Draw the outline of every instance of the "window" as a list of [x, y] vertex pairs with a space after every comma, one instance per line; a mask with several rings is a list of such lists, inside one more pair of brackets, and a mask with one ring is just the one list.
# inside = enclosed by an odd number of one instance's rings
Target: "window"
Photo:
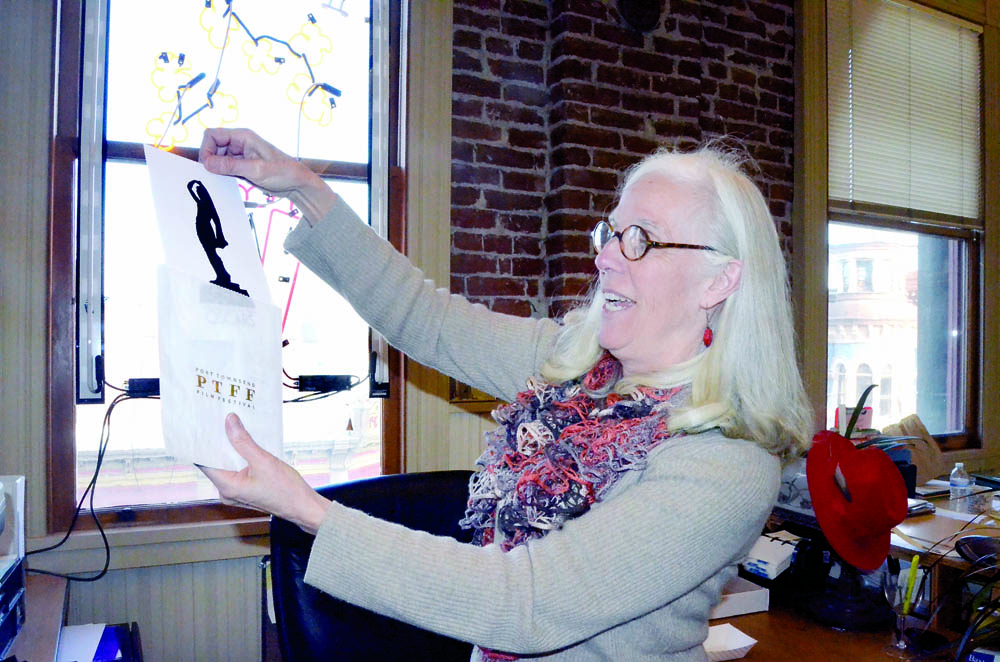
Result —
[[[982, 28], [939, 12], [882, 0], [830, 0], [827, 4], [828, 203], [827, 208], [828, 270], [840, 267], [845, 289], [828, 293], [828, 366], [839, 360], [856, 361], [858, 396], [873, 379], [870, 363], [889, 357], [898, 377], [896, 393], [883, 393], [873, 425], [881, 427], [916, 412], [934, 435], [968, 446], [978, 443], [977, 370], [980, 338], [976, 315], [979, 299], [979, 266], [984, 224], [981, 203], [981, 133], [980, 120]], [[838, 403], [827, 400], [826, 406], [828, 426]], [[842, 266], [853, 262], [853, 276], [849, 279]], [[894, 412], [890, 398], [900, 403]], [[891, 389], [891, 376], [882, 382]]]
[[873, 383], [872, 372], [869, 365], [865, 363], [862, 363], [858, 365], [856, 376], [856, 382], [855, 401], [859, 398], [866, 388]]
[[847, 375], [846, 366], [840, 363], [836, 368], [836, 389], [835, 400], [837, 403], [846, 404], [846, 385]]
[[[879, 400], [878, 415], [884, 420], [893, 420], [889, 417], [899, 413], [893, 411], [892, 404], [893, 393], [892, 392], [892, 365], [886, 365], [883, 369], [882, 375], [879, 384]], [[897, 420], [902, 417], [896, 416]]]
[[[56, 143], [75, 140], [75, 117], [80, 118], [79, 162], [71, 154], [57, 154], [56, 170], [80, 172], [77, 261], [54, 260], [53, 273], [79, 274], [75, 365], [53, 365], [50, 410], [71, 414], [55, 438], [50, 473], [76, 476], [76, 487], [64, 480], [53, 481], [51, 528], [65, 527], [75, 499], [92, 475], [104, 412], [104, 383], [121, 386], [126, 378], [157, 376], [155, 287], [158, 240], [141, 144], [153, 143], [193, 157], [205, 126], [248, 126], [319, 172], [346, 201], [384, 235], [389, 234], [390, 207], [388, 173], [394, 163], [399, 4], [394, 2], [302, 2], [275, 4], [254, 0], [161, 4], [152, 23], [149, 4], [102, 0], [87, 0], [85, 10], [63, 7], [61, 41], [69, 52], [60, 62], [59, 87], [72, 91], [74, 77], [82, 78], [78, 109], [75, 95], [61, 94]], [[275, 303], [283, 308], [283, 368], [291, 374], [347, 374], [364, 381], [355, 389], [313, 402], [285, 404], [285, 458], [316, 485], [398, 469], [398, 455], [382, 447], [383, 402], [369, 396], [370, 348], [380, 349], [378, 367], [384, 368], [384, 348], [369, 339], [369, 330], [342, 299], [280, 249], [284, 236], [298, 220], [298, 210], [241, 182], [248, 218], [247, 230], [255, 237]], [[178, 464], [163, 452], [157, 401], [127, 401], [116, 408], [95, 502], [106, 507], [185, 502], [213, 498], [214, 491], [192, 467]], [[58, 249], [74, 242], [72, 208], [66, 205], [67, 215], [54, 217], [53, 237]], [[73, 177], [56, 176], [60, 194], [71, 198]], [[71, 43], [83, 34], [82, 61], [73, 62]], [[286, 389], [286, 400], [302, 394]]]
[[856, 272], [857, 276], [856, 291], [861, 292], [872, 292], [872, 274], [873, 264], [871, 259], [858, 259], [856, 262]]

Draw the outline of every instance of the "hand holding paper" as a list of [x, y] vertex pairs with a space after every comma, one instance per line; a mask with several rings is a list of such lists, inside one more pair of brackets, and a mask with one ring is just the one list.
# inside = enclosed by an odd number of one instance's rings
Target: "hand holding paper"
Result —
[[308, 532], [315, 533], [322, 522], [330, 503], [311, 488], [294, 469], [257, 445], [246, 430], [237, 415], [229, 414], [225, 421], [225, 429], [229, 440], [236, 452], [247, 462], [247, 466], [237, 472], [205, 467], [199, 467], [216, 486], [224, 502], [256, 508], [294, 522]]
[[210, 173], [241, 177], [274, 195], [290, 198], [294, 205], [302, 211], [310, 224], [315, 224], [332, 206], [337, 197], [319, 176], [295, 159], [287, 155], [248, 129], [234, 129], [210, 128], [205, 131], [199, 153], [199, 160]]

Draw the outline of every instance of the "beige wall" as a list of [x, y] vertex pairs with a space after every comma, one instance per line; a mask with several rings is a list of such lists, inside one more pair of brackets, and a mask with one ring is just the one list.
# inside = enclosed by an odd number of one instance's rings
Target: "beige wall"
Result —
[[[407, 125], [407, 149], [403, 164], [407, 172], [407, 244], [409, 257], [440, 287], [448, 287], [450, 279], [451, 99], [451, 47], [452, 19], [451, 2], [415, 3], [411, 10]], [[482, 447], [483, 430], [494, 426], [487, 417], [466, 411], [449, 403], [447, 377], [410, 361], [406, 389], [405, 430], [406, 448], [405, 469], [410, 472], [452, 468], [473, 468]]]
[[140, 629], [144, 659], [153, 662], [171, 662], [183, 660], [211, 662], [246, 662], [261, 659], [261, 571], [257, 557], [237, 560], [179, 564], [113, 571], [97, 583], [73, 585], [71, 592], [67, 619], [71, 624], [137, 622]]
[[4, 3], [0, 31], [0, 171], [0, 214], [0, 337], [0, 473], [27, 475], [27, 533], [36, 535], [44, 530], [45, 490], [45, 391], [48, 206], [48, 151], [51, 122], [51, 92], [53, 3], [16, 0]]

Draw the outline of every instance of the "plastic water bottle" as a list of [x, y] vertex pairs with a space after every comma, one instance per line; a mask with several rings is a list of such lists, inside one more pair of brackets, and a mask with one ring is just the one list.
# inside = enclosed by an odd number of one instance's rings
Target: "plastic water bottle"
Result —
[[964, 468], [964, 462], [956, 462], [954, 468], [951, 473], [949, 483], [950, 491], [951, 507], [955, 510], [961, 512], [969, 512], [971, 506], [969, 496], [971, 495], [973, 483], [971, 478]]

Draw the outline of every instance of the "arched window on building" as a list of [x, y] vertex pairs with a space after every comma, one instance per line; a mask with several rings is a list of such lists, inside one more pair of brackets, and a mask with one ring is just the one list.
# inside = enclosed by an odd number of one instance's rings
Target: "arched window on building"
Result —
[[856, 376], [856, 398], [860, 398], [866, 388], [873, 383], [873, 376], [871, 368], [868, 364], [862, 363], [858, 365]]
[[886, 365], [883, 370], [879, 387], [879, 415], [884, 417], [892, 414], [892, 365]]
[[846, 367], [842, 364], [838, 364], [836, 368], [836, 405], [845, 404], [846, 392], [846, 378], [847, 374]]
[[873, 292], [873, 261], [870, 259], [858, 259], [856, 262], [856, 286], [855, 291], [862, 292]]

